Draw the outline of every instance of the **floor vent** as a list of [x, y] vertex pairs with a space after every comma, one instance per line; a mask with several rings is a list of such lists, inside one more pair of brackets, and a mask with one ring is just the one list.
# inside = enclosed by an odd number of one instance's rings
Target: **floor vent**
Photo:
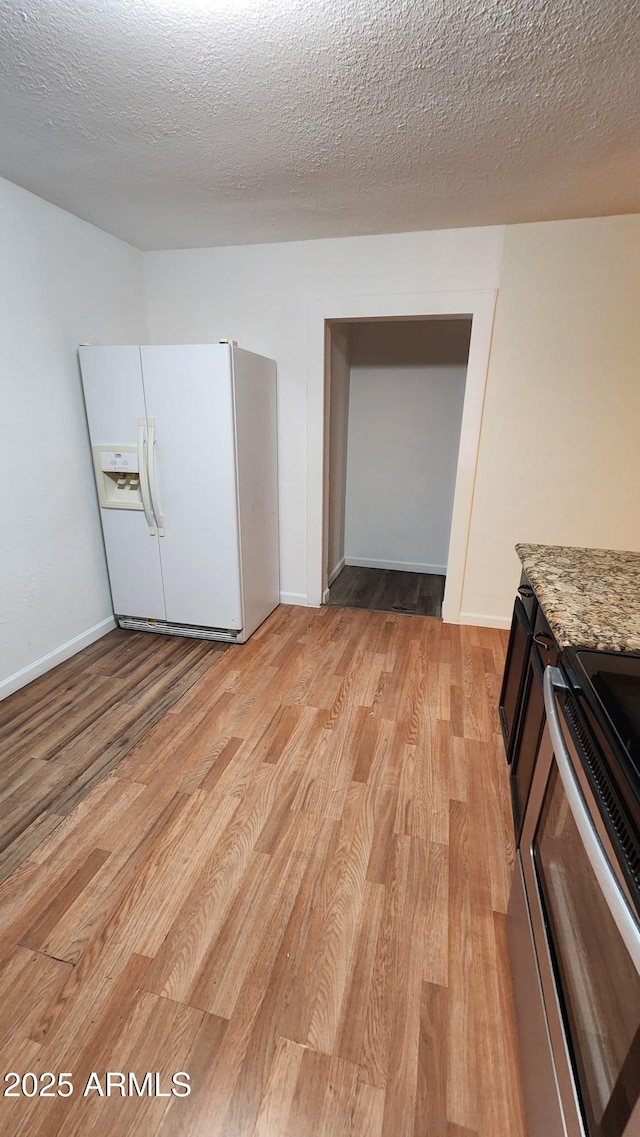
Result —
[[117, 616], [116, 618], [120, 627], [129, 630], [157, 633], [215, 641], [236, 642], [241, 631], [193, 625], [183, 625], [160, 620], [127, 616]]

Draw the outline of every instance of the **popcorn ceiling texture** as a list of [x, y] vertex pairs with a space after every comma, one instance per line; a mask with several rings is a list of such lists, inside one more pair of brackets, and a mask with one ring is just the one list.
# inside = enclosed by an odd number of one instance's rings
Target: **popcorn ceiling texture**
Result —
[[572, 547], [518, 544], [516, 550], [529, 580], [557, 641], [561, 647], [572, 646], [614, 651], [640, 652], [640, 553]]
[[0, 174], [143, 249], [233, 244], [441, 228], [640, 211], [639, 21], [637, 0], [333, 0], [4, 0], [0, 10], [3, 67], [0, 79]]

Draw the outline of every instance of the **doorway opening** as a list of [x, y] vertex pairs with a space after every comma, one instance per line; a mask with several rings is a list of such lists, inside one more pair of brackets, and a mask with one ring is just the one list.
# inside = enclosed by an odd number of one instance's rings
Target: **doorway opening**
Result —
[[325, 427], [327, 434], [325, 481], [325, 603], [436, 617], [442, 616], [472, 322], [470, 315], [425, 318], [334, 320], [325, 323]]

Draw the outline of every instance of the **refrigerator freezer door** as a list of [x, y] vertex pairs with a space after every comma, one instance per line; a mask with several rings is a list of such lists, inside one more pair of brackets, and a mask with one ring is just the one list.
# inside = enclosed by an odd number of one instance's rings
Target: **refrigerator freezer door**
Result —
[[[139, 417], [146, 419], [139, 348], [135, 346], [81, 347], [79, 351], [85, 402], [92, 446], [131, 447], [137, 451]], [[114, 610], [116, 614], [162, 619], [166, 616], [158, 542], [158, 537], [150, 534], [144, 512], [130, 509], [107, 508], [100, 510]]]
[[164, 534], [159, 540], [168, 621], [226, 629], [242, 630], [243, 618], [239, 550], [233, 395], [229, 345], [191, 345], [187, 346], [148, 346], [140, 348], [148, 419], [155, 422], [155, 473], [154, 506], [164, 518]]
[[165, 607], [159, 556], [157, 544], [158, 538], [150, 536], [142, 513], [133, 511], [108, 509], [100, 511], [106, 550], [110, 585], [114, 610], [117, 616], [135, 616], [159, 620], [165, 620]]

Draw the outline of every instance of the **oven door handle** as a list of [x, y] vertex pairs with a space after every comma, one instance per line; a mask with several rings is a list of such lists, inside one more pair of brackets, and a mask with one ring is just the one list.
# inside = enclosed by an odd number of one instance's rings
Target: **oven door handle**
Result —
[[640, 971], [640, 928], [610, 865], [590, 816], [572, 766], [571, 759], [562, 734], [555, 691], [569, 689], [560, 669], [549, 666], [545, 669], [543, 685], [546, 716], [557, 767], [571, 810], [588, 858], [614, 922], [636, 968]]

